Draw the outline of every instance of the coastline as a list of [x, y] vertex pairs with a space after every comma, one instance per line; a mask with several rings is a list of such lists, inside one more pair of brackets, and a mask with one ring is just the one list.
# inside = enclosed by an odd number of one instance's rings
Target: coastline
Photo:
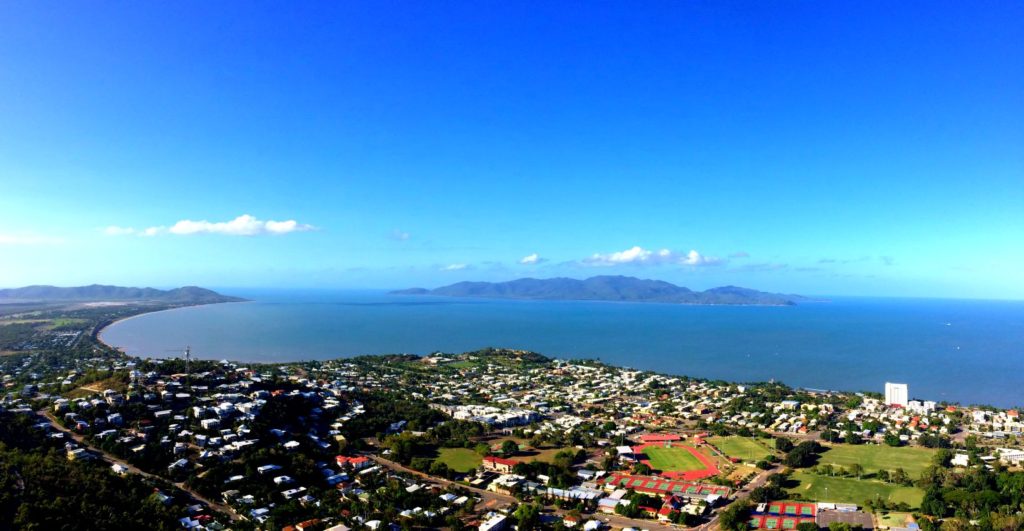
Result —
[[[978, 352], [978, 334], [990, 323], [1007, 321], [1001, 306], [988, 313], [957, 316], [958, 304], [940, 304], [930, 300], [833, 300], [831, 304], [799, 305], [789, 311], [752, 311], [765, 306], [741, 306], [732, 311], [681, 310], [695, 305], [622, 301], [556, 301], [520, 299], [425, 297], [433, 302], [451, 299], [476, 303], [503, 303], [485, 307], [417, 305], [414, 297], [402, 297], [392, 306], [380, 292], [337, 295], [296, 298], [296, 309], [281, 310], [282, 298], [262, 307], [160, 317], [161, 326], [131, 325], [146, 329], [158, 339], [125, 338], [125, 354], [159, 358], [164, 345], [181, 343], [181, 334], [199, 334], [181, 323], [192, 322], [204, 331], [187, 342], [206, 350], [210, 358], [252, 363], [278, 364], [400, 353], [464, 352], [495, 345], [539, 352], [556, 359], [594, 359], [608, 364], [671, 375], [740, 383], [774, 381], [815, 391], [872, 392], [887, 381], [908, 382], [915, 397], [964, 405], [981, 404], [1003, 407], [1022, 405], [1001, 359], [1013, 360], [1015, 355], [980, 358], [1002, 372], [986, 390], [954, 385], [946, 368], [959, 366], [966, 352]], [[219, 313], [253, 313], [242, 327]], [[257, 321], [274, 318], [274, 327], [261, 327]], [[123, 319], [192, 306], [143, 312]], [[202, 315], [218, 315], [212, 327]], [[937, 369], [926, 371], [919, 365], [924, 360]], [[897, 328], [888, 325], [894, 318], [905, 326]], [[849, 352], [872, 352], [866, 359]], [[108, 334], [101, 343], [114, 349]], [[389, 333], [401, 325], [407, 333]], [[549, 325], [565, 317], [565, 325]], [[957, 327], [941, 326], [952, 319]]]
[[247, 300], [229, 301], [195, 304], [183, 306], [146, 311], [132, 315], [116, 319], [106, 323], [94, 330], [93, 335], [96, 341], [105, 347], [122, 353], [128, 355], [121, 348], [104, 341], [103, 336], [107, 329], [116, 324], [140, 317], [159, 313], [190, 309], [205, 306], [220, 304], [227, 304], [250, 303], [255, 301]]

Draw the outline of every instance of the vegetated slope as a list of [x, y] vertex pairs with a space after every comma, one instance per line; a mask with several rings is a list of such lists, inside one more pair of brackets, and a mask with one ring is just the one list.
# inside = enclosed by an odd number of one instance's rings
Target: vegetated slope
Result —
[[561, 277], [546, 279], [523, 278], [506, 282], [461, 282], [433, 289], [415, 288], [391, 292], [396, 294], [523, 299], [558, 300], [583, 300], [649, 302], [715, 305], [792, 305], [803, 298], [798, 296], [763, 292], [751, 289], [733, 286], [718, 287], [703, 291], [696, 291], [664, 281], [622, 276], [597, 276], [581, 280]]
[[177, 303], [195, 303], [234, 302], [245, 300], [240, 298], [222, 295], [212, 290], [194, 286], [189, 286], [167, 290], [148, 288], [126, 287], [95, 284], [81, 287], [60, 287], [45, 285], [38, 285], [8, 289], [0, 289], [0, 300], [65, 301], [140, 301], [146, 300]]

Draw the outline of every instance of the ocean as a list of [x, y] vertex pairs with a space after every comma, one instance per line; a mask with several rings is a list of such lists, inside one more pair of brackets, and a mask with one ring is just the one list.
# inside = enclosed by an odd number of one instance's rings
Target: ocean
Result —
[[1024, 404], [1024, 302], [958, 300], [841, 298], [789, 307], [749, 306], [693, 306], [666, 304], [575, 301], [526, 301], [390, 295], [380, 291], [227, 291], [254, 302], [208, 305], [147, 314], [116, 323], [104, 330], [102, 340], [131, 354], [146, 357], [167, 357], [189, 344], [197, 357], [252, 362], [278, 362], [331, 359], [363, 354], [461, 352], [490, 346], [532, 350], [558, 359], [591, 358], [615, 365], [682, 375], [739, 382], [774, 380], [804, 388], [882, 392], [885, 381], [906, 382], [912, 398], [1009, 407]]

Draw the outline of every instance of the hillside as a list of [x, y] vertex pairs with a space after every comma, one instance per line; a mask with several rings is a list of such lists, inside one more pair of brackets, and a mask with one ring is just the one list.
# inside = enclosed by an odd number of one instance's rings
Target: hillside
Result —
[[393, 294], [549, 300], [584, 300], [607, 301], [649, 302], [707, 305], [791, 305], [804, 298], [799, 296], [763, 292], [751, 289], [732, 286], [714, 288], [704, 291], [695, 291], [663, 281], [621, 276], [597, 276], [582, 280], [565, 278], [538, 279], [526, 278], [505, 282], [461, 282], [433, 289], [417, 288], [394, 291]]
[[95, 285], [75, 287], [62, 287], [39, 285], [8, 289], [0, 289], [0, 300], [21, 301], [73, 301], [77, 302], [96, 301], [155, 301], [188, 304], [200, 304], [222, 302], [236, 302], [245, 300], [240, 298], [222, 295], [214, 291], [194, 286], [189, 286], [167, 290], [148, 288], [125, 287], [93, 284]]

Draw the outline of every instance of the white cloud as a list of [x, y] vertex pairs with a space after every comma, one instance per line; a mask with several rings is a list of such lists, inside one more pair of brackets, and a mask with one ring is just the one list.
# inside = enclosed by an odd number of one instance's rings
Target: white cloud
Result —
[[609, 265], [633, 263], [642, 263], [650, 261], [654, 256], [655, 258], [672, 253], [668, 249], [663, 249], [656, 254], [652, 251], [636, 246], [626, 250], [607, 254], [596, 253], [584, 261], [599, 265]]
[[716, 258], [703, 256], [695, 250], [691, 250], [685, 256], [680, 258], [680, 263], [687, 265], [712, 265], [720, 263], [722, 261]]
[[136, 233], [135, 229], [130, 227], [109, 226], [102, 230], [106, 235], [115, 236], [124, 235], [128, 235]]
[[245, 214], [232, 220], [224, 222], [218, 222], [186, 220], [180, 220], [169, 228], [162, 226], [155, 226], [142, 229], [136, 229], [129, 227], [109, 226], [104, 229], [105, 234], [115, 236], [132, 234], [149, 237], [164, 234], [184, 235], [203, 234], [218, 234], [236, 236], [276, 235], [314, 230], [313, 225], [301, 224], [294, 220], [277, 221], [273, 220], [260, 220], [253, 216]]
[[397, 229], [395, 229], [392, 233], [391, 237], [396, 240], [403, 241], [408, 241], [411, 237], [411, 233]]
[[26, 246], [47, 245], [58, 245], [64, 243], [63, 239], [55, 237], [30, 234], [0, 234], [0, 245], [22, 245]]
[[525, 265], [531, 265], [540, 263], [546, 261], [546, 259], [541, 258], [538, 253], [533, 253], [522, 258], [518, 263]]
[[299, 224], [296, 220], [278, 221], [271, 220], [263, 221], [246, 214], [226, 222], [217, 222], [185, 220], [179, 221], [168, 229], [171, 234], [186, 235], [207, 233], [212, 234], [220, 234], [236, 236], [251, 236], [265, 234], [283, 234], [302, 231], [308, 231], [313, 229], [311, 225]]
[[454, 271], [463, 270], [467, 268], [467, 264], [461, 263], [456, 263], [445, 266], [441, 269], [444, 271]]
[[694, 249], [684, 254], [664, 248], [656, 251], [645, 249], [639, 246], [635, 246], [627, 250], [605, 254], [596, 253], [582, 261], [586, 264], [601, 266], [610, 266], [624, 264], [673, 264], [693, 266], [714, 265], [722, 263], [722, 259], [703, 256]]

